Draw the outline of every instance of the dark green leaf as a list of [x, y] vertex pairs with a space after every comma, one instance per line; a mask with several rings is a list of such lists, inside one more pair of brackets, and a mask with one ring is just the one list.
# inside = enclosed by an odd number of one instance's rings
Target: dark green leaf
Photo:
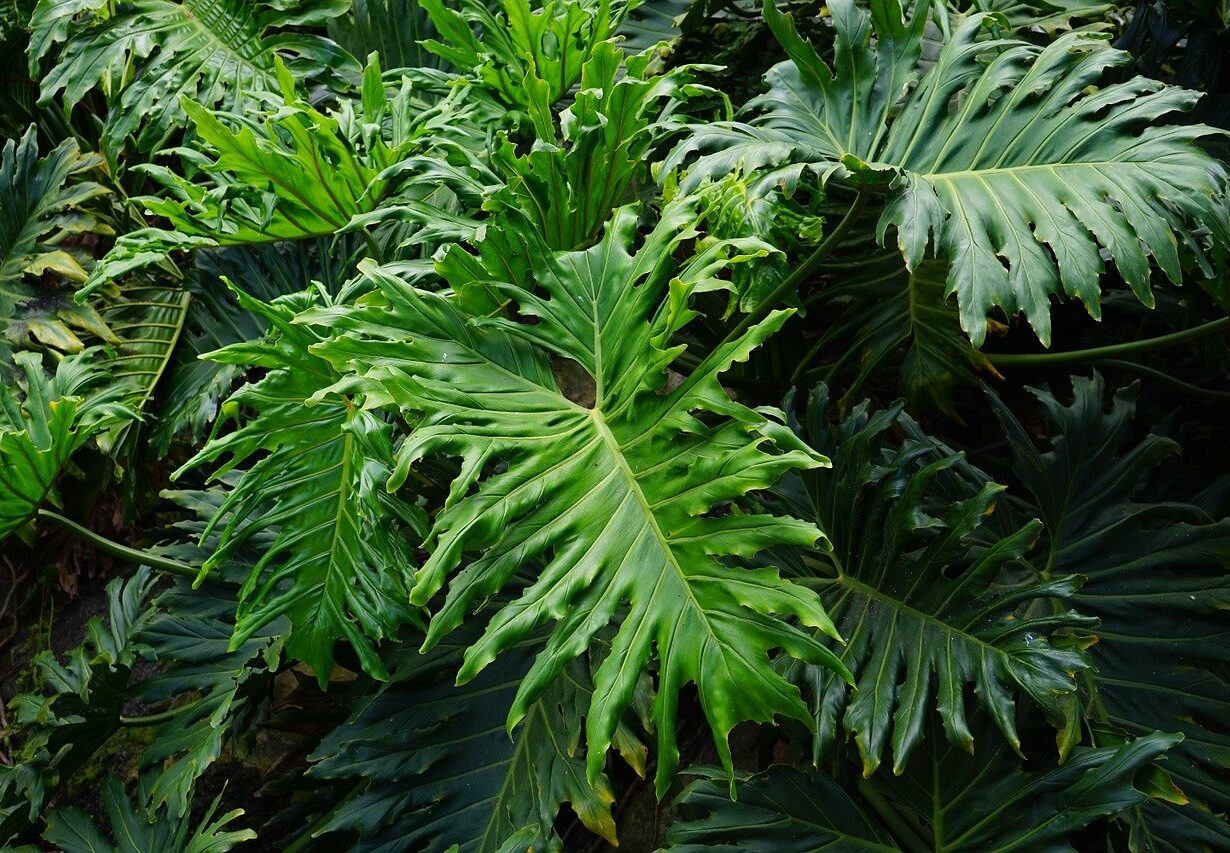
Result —
[[147, 602], [157, 576], [142, 568], [128, 581], [114, 580], [107, 587], [108, 607], [107, 618], [93, 617], [86, 626], [87, 639], [68, 653], [63, 663], [50, 651], [41, 653], [33, 660], [39, 692], [19, 694], [9, 703], [12, 719], [22, 734], [13, 765], [0, 766], [0, 843], [6, 842], [36, 820], [45, 802], [106, 740], [118, 728], [130, 672], [142, 648], [134, 636], [149, 617]]
[[48, 817], [48, 828], [43, 838], [67, 853], [222, 853], [257, 837], [251, 830], [225, 830], [225, 826], [244, 814], [239, 808], [214, 818], [222, 795], [213, 801], [195, 827], [187, 814], [177, 819], [161, 812], [146, 801], [146, 779], [143, 780], [136, 804], [125, 794], [122, 783], [115, 776], [109, 776], [103, 786], [103, 801], [116, 843], [112, 845], [85, 812], [73, 807], [53, 809]]
[[[951, 853], [981, 853], [988, 850], [1051, 853], [1074, 850], [1065, 836], [1104, 816], [1115, 814], [1144, 802], [1147, 796], [1135, 783], [1136, 776], [1179, 740], [1178, 735], [1150, 734], [1118, 747], [1080, 748], [1064, 764], [1027, 772], [990, 726], [980, 728], [974, 756], [942, 741], [937, 732], [912, 757], [904, 777], [875, 776], [870, 784], [893, 802], [883, 802], [883, 808], [903, 807], [925, 827], [926, 842], [911, 833], [912, 846], [903, 849], [874, 812], [857, 802], [831, 780], [817, 772], [775, 767], [740, 782], [737, 802], [721, 796], [721, 787], [712, 781], [695, 782], [681, 797], [680, 805], [700, 807], [706, 814], [701, 818], [676, 822], [669, 831], [670, 850], [731, 849], [759, 851], [844, 851], [912, 849]], [[898, 817], [893, 826], [911, 826]]]
[[932, 736], [914, 755], [904, 777], [878, 775], [871, 783], [887, 796], [910, 809], [932, 828], [934, 850], [949, 853], [995, 850], [1025, 853], [1057, 853], [1076, 850], [1065, 836], [1103, 817], [1122, 813], [1147, 801], [1147, 787], [1139, 781], [1158, 757], [1173, 750], [1182, 736], [1152, 732], [1122, 745], [1097, 748], [1078, 747], [1062, 765], [1049, 761], [1026, 770], [988, 725], [979, 730], [972, 756]]
[[[535, 658], [532, 646], [518, 645], [464, 686], [453, 686], [453, 676], [461, 664], [466, 643], [450, 638], [423, 655], [408, 650], [397, 657], [392, 681], [361, 702], [352, 718], [328, 736], [314, 754], [313, 776], [339, 780], [364, 779], [361, 791], [346, 803], [319, 832], [357, 832], [356, 851], [397, 851], [411, 848], [442, 852], [455, 843], [465, 852], [506, 850], [509, 839], [525, 827], [532, 833], [521, 849], [542, 842], [547, 850], [558, 844], [552, 825], [561, 806], [567, 802], [591, 830], [615, 843], [615, 824], [610, 809], [614, 797], [609, 780], [600, 775], [591, 788], [578, 747], [582, 719], [594, 692], [584, 662], [574, 661], [530, 708], [510, 738], [503, 726], [506, 713]], [[639, 763], [636, 740], [622, 728], [616, 741]]]
[[752, 853], [777, 853], [781, 851], [880, 851], [886, 853], [900, 849], [879, 822], [830, 777], [817, 772], [778, 764], [761, 773], [741, 779], [737, 785], [738, 801], [730, 800], [728, 787], [715, 778], [692, 782], [675, 803], [685, 814], [700, 812], [704, 817], [674, 821], [668, 829], [668, 850], [674, 853], [698, 853], [705, 850], [737, 850]]
[[947, 266], [938, 261], [924, 261], [909, 272], [897, 254], [880, 252], [871, 256], [831, 265], [837, 279], [807, 300], [809, 309], [826, 316], [841, 312], [824, 330], [814, 346], [840, 355], [820, 373], [830, 385], [846, 371], [855, 371], [842, 401], [844, 405], [859, 395], [864, 384], [888, 365], [898, 365], [899, 381], [913, 408], [933, 404], [951, 416], [957, 416], [951, 391], [957, 384], [975, 384], [980, 373], [999, 376], [990, 359], [978, 351], [961, 332], [956, 308], [944, 295]]
[[1013, 469], [1031, 495], [1047, 527], [1041, 568], [1051, 576], [1079, 570], [1089, 581], [1067, 599], [1074, 608], [1101, 620], [1100, 640], [1092, 649], [1098, 704], [1092, 713], [1133, 736], [1156, 730], [1183, 732], [1185, 739], [1165, 765], [1191, 804], [1153, 801], [1144, 806], [1134, 828], [1160, 850], [1216, 849], [1230, 845], [1230, 828], [1220, 816], [1230, 810], [1226, 771], [1230, 758], [1230, 678], [1224, 664], [1230, 657], [1230, 632], [1226, 632], [1226, 612], [1230, 605], [1230, 520], [1214, 521], [1195, 505], [1149, 498], [1139, 490], [1153, 469], [1179, 452], [1175, 442], [1154, 433], [1137, 442], [1132, 436], [1136, 389], [1117, 390], [1109, 412], [1105, 410], [1103, 381], [1095, 374], [1092, 379], [1074, 377], [1072, 404], [1061, 403], [1049, 390], [1034, 391], [1054, 426], [1046, 451], [1036, 450], [1028, 432], [1000, 400], [991, 400], [1011, 442]]
[[1092, 90], [1107, 69], [1127, 65], [1131, 56], [1108, 46], [1103, 33], [1067, 33], [1043, 48], [1016, 39], [983, 39], [987, 16], [972, 16], [958, 27], [925, 74], [919, 63], [926, 4], [905, 20], [897, 0], [872, 0], [869, 11], [843, 0], [829, 4], [837, 39], [831, 67], [769, 1], [765, 17], [790, 58], [768, 72], [769, 92], [749, 104], [754, 123], [702, 125], [677, 156], [696, 149], [720, 152], [700, 160], [689, 181], [740, 166], [749, 169], [789, 163], [788, 177], [806, 167], [847, 184], [889, 194], [878, 231], [896, 228], [899, 248], [911, 270], [932, 255], [950, 262], [945, 294], [957, 294], [962, 325], [976, 346], [985, 340], [987, 313], [997, 305], [1010, 315], [1022, 310], [1044, 344], [1050, 344], [1050, 297], [1075, 296], [1097, 317], [1104, 252], [1142, 302], [1151, 306], [1150, 257], [1175, 284], [1183, 278], [1180, 243], [1197, 262], [1205, 279], [1215, 276], [1206, 250], [1193, 233], [1206, 230], [1217, 254], [1230, 244], [1224, 203], [1228, 170], [1196, 144], [1216, 131], [1208, 126], [1164, 124], [1165, 116], [1192, 109], [1198, 94], [1141, 78]]
[[878, 768], [884, 748], [892, 743], [894, 773], [901, 773], [920, 739], [933, 702], [949, 740], [967, 750], [974, 746], [965, 708], [966, 684], [974, 685], [980, 703], [1014, 749], [1020, 749], [1016, 723], [1016, 696], [1028, 697], [1061, 726], [1071, 715], [1077, 685], [1072, 676], [1089, 665], [1081, 653], [1053, 646], [1047, 639], [1055, 630], [1091, 628], [1095, 620], [1036, 607], [1046, 599], [1067, 595], [1080, 586], [1080, 577], [1066, 574], [1041, 583], [1020, 562], [1039, 534], [1040, 522], [1030, 521], [999, 536], [987, 535], [985, 520], [994, 511], [1004, 487], [989, 482], [952, 503], [933, 493], [934, 478], [960, 461], [925, 442], [893, 443], [888, 434], [903, 416], [899, 407], [870, 415], [864, 403], [837, 426], [826, 422], [827, 390], [821, 385], [808, 400], [805, 434], [810, 445], [836, 462], [833, 468], [804, 472], [783, 491], [789, 511], [814, 519], [831, 541], [831, 552], [817, 555], [807, 570], [847, 644], [834, 651], [856, 675], [855, 691], [824, 669], [806, 669], [818, 725], [817, 750], [821, 754], [844, 734], [855, 738], [868, 777]]
[[441, 60], [422, 47], [421, 42], [438, 35], [425, 10], [417, 0], [353, 0], [350, 10], [343, 16], [329, 21], [329, 35], [352, 55], [363, 59], [373, 52], [378, 53], [381, 65], [387, 69], [429, 67], [437, 65]]

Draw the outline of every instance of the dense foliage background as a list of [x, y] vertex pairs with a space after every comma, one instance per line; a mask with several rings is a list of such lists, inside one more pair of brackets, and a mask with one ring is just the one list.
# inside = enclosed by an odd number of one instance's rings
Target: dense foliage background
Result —
[[1230, 456], [1230, 278], [1230, 7], [1224, 2], [837, 0], [828, 4], [733, 0], [0, 0], [0, 457], [1, 845], [73, 851], [664, 849], [985, 851], [1230, 850]]

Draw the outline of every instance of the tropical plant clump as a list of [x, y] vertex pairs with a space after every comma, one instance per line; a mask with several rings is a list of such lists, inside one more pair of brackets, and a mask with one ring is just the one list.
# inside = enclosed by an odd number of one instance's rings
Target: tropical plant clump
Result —
[[5, 92], [0, 108], [0, 559], [4, 706], [0, 744], [0, 846], [71, 851], [382, 850], [1053, 850], [1230, 850], [1230, 457], [1226, 452], [1230, 370], [1230, 6], [986, 0], [489, 0], [0, 0]]

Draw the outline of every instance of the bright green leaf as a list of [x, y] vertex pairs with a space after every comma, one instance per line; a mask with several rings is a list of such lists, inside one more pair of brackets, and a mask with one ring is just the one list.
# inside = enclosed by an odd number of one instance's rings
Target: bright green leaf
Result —
[[[781, 579], [774, 569], [746, 569], [717, 558], [747, 556], [771, 544], [811, 545], [820, 534], [811, 524], [781, 517], [716, 510], [770, 485], [787, 470], [824, 465], [773, 418], [732, 401], [719, 384], [720, 372], [744, 358], [790, 315], [780, 311], [717, 349], [704, 367], [670, 391], [664, 372], [681, 352], [668, 339], [696, 314], [688, 305], [692, 293], [725, 286], [715, 277], [729, 262], [764, 252], [761, 244], [726, 244], [677, 265], [671, 254], [690, 235], [694, 214], [686, 202], [670, 207], [633, 255], [637, 209], [620, 208], [600, 241], [588, 250], [553, 254], [536, 272], [542, 295], [505, 281], [490, 280], [538, 324], [467, 317], [443, 297], [413, 288], [372, 266], [366, 270], [379, 290], [354, 310], [315, 315], [345, 335], [318, 348], [334, 360], [366, 371], [360, 385], [372, 402], [396, 406], [417, 422], [400, 451], [395, 485], [422, 456], [443, 453], [463, 459], [460, 474], [428, 540], [432, 555], [419, 571], [411, 600], [424, 604], [460, 569], [432, 622], [427, 648], [461, 624], [470, 608], [526, 570], [537, 578], [519, 599], [501, 609], [468, 653], [458, 679], [464, 683], [540, 625], [558, 623], [518, 693], [508, 723], [521, 720], [532, 702], [610, 621], [619, 618], [611, 650], [596, 672], [586, 729], [590, 779], [595, 779], [641, 673], [657, 658], [660, 687], [652, 714], [659, 738], [657, 790], [668, 787], [678, 760], [675, 732], [678, 692], [694, 681], [724, 764], [731, 764], [727, 735], [739, 720], [769, 721], [777, 714], [810, 720], [796, 689], [773, 670], [768, 652], [779, 647], [794, 657], [844, 670], [825, 646], [778, 615], [833, 633], [816, 595]], [[565, 396], [555, 377], [571, 363], [591, 387], [575, 399], [592, 396], [592, 407]], [[481, 555], [461, 569], [466, 551]]]

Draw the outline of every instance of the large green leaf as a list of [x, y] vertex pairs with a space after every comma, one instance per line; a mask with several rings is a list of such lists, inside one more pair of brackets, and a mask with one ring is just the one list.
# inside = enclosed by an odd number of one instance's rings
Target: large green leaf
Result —
[[[686, 202], [669, 206], [656, 227], [630, 255], [639, 211], [621, 207], [596, 246], [583, 251], [548, 254], [536, 273], [543, 295], [494, 277], [488, 281], [538, 322], [532, 325], [497, 317], [475, 320], [439, 295], [417, 290], [371, 265], [366, 270], [379, 290], [353, 308], [313, 315], [344, 335], [318, 348], [337, 362], [361, 370], [369, 404], [395, 405], [417, 424], [399, 451], [396, 485], [419, 457], [442, 453], [462, 457], [462, 469], [429, 537], [430, 559], [419, 569], [411, 600], [426, 604], [471, 551], [480, 555], [458, 573], [428, 632], [427, 648], [463, 622], [468, 612], [523, 570], [535, 579], [519, 598], [502, 608], [467, 654], [458, 679], [463, 683], [542, 624], [558, 623], [512, 704], [510, 726], [523, 718], [532, 702], [610, 621], [619, 620], [610, 652], [595, 672], [595, 690], [587, 715], [588, 768], [594, 780], [640, 675], [656, 656], [660, 686], [652, 713], [659, 740], [657, 789], [666, 790], [678, 761], [675, 728], [679, 690], [694, 681], [724, 764], [731, 765], [727, 734], [739, 720], [770, 720], [777, 714], [811, 720], [797, 690], [774, 670], [767, 655], [773, 649], [844, 672], [831, 650], [775, 613], [831, 633], [833, 628], [814, 594], [781, 579], [775, 569], [745, 569], [719, 558], [746, 556], [772, 544], [811, 545], [820, 534], [809, 522], [720, 509], [773, 482], [785, 471], [825, 464], [769, 415], [731, 401], [718, 382], [721, 373], [779, 327], [791, 313], [778, 311], [719, 348], [674, 390], [665, 387], [666, 371], [683, 349], [669, 346], [672, 334], [696, 315], [687, 302], [695, 292], [726, 286], [715, 277], [729, 262], [765, 252], [759, 243], [718, 245], [680, 265], [671, 255], [692, 233], [694, 214]], [[572, 397], [562, 391], [555, 372], [572, 377]], [[523, 225], [518, 235], [529, 240], [534, 231]]]
[[262, 691], [268, 688], [280, 654], [285, 622], [274, 622], [235, 650], [230, 649], [235, 603], [233, 590], [207, 584], [195, 591], [182, 579], [154, 601], [155, 613], [138, 633], [138, 638], [166, 670], [140, 684], [138, 693], [144, 703], [158, 703], [173, 699], [173, 717], [163, 725], [141, 755], [141, 765], [159, 770], [148, 791], [151, 807], [166, 805], [170, 815], [179, 816], [187, 813], [196, 781], [219, 757], [225, 744], [250, 732], [249, 727], [259, 720]]
[[948, 739], [968, 750], [974, 746], [965, 708], [966, 685], [973, 684], [980, 703], [1014, 749], [1019, 749], [1016, 697], [1027, 697], [1060, 726], [1075, 718], [1075, 674], [1089, 666], [1081, 653], [1052, 645], [1047, 638], [1057, 630], [1089, 629], [1097, 622], [1069, 612], [1037, 612], [1039, 601], [1069, 595], [1080, 586], [1080, 577], [1064, 574], [1040, 584], [1021, 563], [1039, 533], [1040, 523], [1031, 520], [996, 537], [983, 528], [1005, 488], [989, 482], [952, 503], [933, 493], [934, 478], [960, 461], [926, 442], [890, 443], [888, 433], [904, 418], [899, 407], [869, 415], [865, 403], [838, 425], [825, 420], [828, 392], [820, 385], [808, 400], [805, 434], [812, 447], [836, 461], [833, 468], [805, 472], [785, 482], [780, 490], [791, 513], [813, 518], [831, 540], [831, 550], [805, 561], [826, 607], [847, 642], [836, 653], [855, 675], [855, 691], [826, 669], [805, 668], [818, 725], [817, 756], [829, 750], [842, 733], [855, 739], [868, 777], [878, 768], [884, 748], [892, 743], [894, 773], [901, 773], [921, 737], [933, 701]]
[[406, 602], [414, 562], [400, 525], [421, 526], [421, 510], [384, 493], [380, 487], [391, 465], [389, 426], [372, 413], [358, 410], [348, 398], [332, 394], [314, 400], [340, 378], [327, 361], [308, 352], [322, 337], [313, 327], [290, 324], [295, 312], [309, 304], [305, 295], [285, 297], [267, 305], [237, 290], [239, 305], [266, 318], [271, 334], [257, 342], [233, 344], [209, 356], [215, 360], [268, 370], [262, 379], [242, 386], [224, 405], [225, 414], [236, 421], [236, 429], [213, 439], [176, 474], [206, 463], [215, 463], [214, 480], [245, 464], [242, 474], [201, 536], [205, 540], [217, 529], [220, 539], [202, 570], [216, 568], [259, 535], [275, 534], [243, 584], [231, 648], [235, 651], [275, 619], [285, 615], [292, 625], [286, 643], [287, 653], [311, 665], [323, 688], [334, 668], [334, 641], [344, 637], [354, 648], [364, 669], [380, 678], [387, 674], [373, 643], [395, 634], [399, 626], [415, 618]]
[[113, 385], [87, 390], [98, 384], [105, 374], [90, 362], [96, 353], [89, 351], [83, 354], [62, 359], [51, 378], [46, 375], [39, 355], [31, 352], [19, 353], [14, 357], [24, 382], [24, 398], [20, 397], [17, 379], [7, 379], [0, 387], [0, 539], [25, 528], [45, 501], [59, 502], [55, 487], [58, 475], [75, 452], [99, 431], [131, 419], [134, 414], [119, 403], [123, 388]]
[[48, 825], [44, 839], [66, 853], [184, 853], [222, 853], [257, 837], [252, 830], [225, 830], [226, 826], [244, 814], [242, 808], [214, 817], [222, 798], [219, 794], [196, 823], [187, 814], [177, 817], [166, 814], [148, 801], [147, 780], [143, 778], [135, 803], [125, 794], [122, 782], [114, 776], [108, 776], [102, 790], [104, 805], [116, 844], [112, 844], [97, 827], [90, 815], [75, 807], [63, 807], [52, 810], [48, 816]]
[[[909, 811], [924, 828], [924, 838], [911, 834], [908, 849], [891, 840], [886, 823], [827, 778], [815, 772], [777, 767], [751, 777], [738, 786], [738, 801], [733, 803], [713, 781], [695, 782], [680, 798], [681, 806], [703, 808], [703, 817], [674, 823], [669, 830], [670, 850], [734, 849], [760, 851], [783, 850], [865, 850], [930, 849], [940, 853], [972, 853], [991, 850], [1048, 853], [1075, 850], [1065, 836], [1104, 816], [1118, 813], [1146, 801], [1147, 795], [1135, 777], [1180, 739], [1176, 735], [1151, 734], [1117, 747], [1079, 748], [1064, 764], [1026, 771], [990, 727], [983, 727], [974, 756], [930, 737], [927, 748], [917, 750], [904, 777], [877, 776], [872, 782], [895, 804]], [[898, 817], [892, 827], [912, 826]]]
[[101, 0], [40, 0], [31, 20], [33, 34], [30, 47], [31, 74], [38, 75], [40, 60], [62, 42], [54, 67], [41, 78], [44, 103], [61, 92], [65, 106], [73, 106], [100, 84], [109, 89], [111, 104], [103, 134], [113, 158], [129, 134], [135, 133], [141, 151], [154, 151], [177, 128], [184, 126], [181, 97], [202, 106], [242, 111], [258, 102], [259, 93], [276, 91], [275, 57], [284, 56], [302, 75], [323, 77], [355, 67], [353, 59], [326, 38], [295, 29], [304, 25], [321, 24], [348, 8], [348, 0], [308, 0], [291, 4], [276, 0], [134, 0], [117, 5]]
[[1036, 450], [1027, 430], [1002, 402], [992, 401], [1008, 436], [1014, 472], [1028, 490], [1047, 528], [1039, 567], [1048, 577], [1078, 571], [1089, 580], [1068, 598], [1072, 606], [1101, 620], [1100, 640], [1092, 650], [1097, 698], [1092, 714], [1133, 735], [1158, 729], [1183, 732], [1185, 739], [1165, 765], [1191, 803], [1150, 802], [1133, 827], [1158, 850], [1220, 849], [1230, 845], [1230, 830], [1223, 817], [1230, 809], [1226, 772], [1230, 758], [1230, 674], [1224, 669], [1230, 650], [1225, 614], [1230, 605], [1230, 520], [1215, 521], [1195, 505], [1142, 494], [1141, 488], [1156, 466], [1178, 453], [1178, 444], [1155, 433], [1137, 441], [1133, 436], [1136, 390], [1120, 389], [1106, 412], [1102, 379], [1095, 374], [1091, 379], [1073, 378], [1074, 399], [1067, 405], [1045, 390], [1035, 392], [1054, 426], [1047, 451]]
[[1227, 169], [1196, 144], [1215, 130], [1206, 126], [1165, 124], [1166, 115], [1191, 109], [1198, 94], [1140, 78], [1094, 90], [1106, 70], [1128, 64], [1130, 55], [1110, 48], [1103, 33], [1067, 33], [1043, 48], [1018, 40], [982, 38], [987, 16], [972, 16], [956, 29], [925, 74], [919, 64], [925, 4], [906, 21], [896, 0], [873, 0], [869, 11], [840, 0], [829, 5], [837, 40], [831, 67], [796, 31], [792, 20], [767, 3], [765, 16], [790, 58], [768, 72], [769, 92], [748, 104], [756, 116], [751, 124], [723, 123], [699, 127], [678, 156], [693, 150], [714, 151], [693, 168], [692, 181], [739, 166], [750, 169], [774, 165], [775, 181], [810, 167], [828, 178], [889, 194], [879, 227], [881, 240], [890, 227], [911, 270], [931, 254], [949, 262], [946, 294], [957, 294], [962, 326], [977, 346], [985, 339], [987, 313], [998, 305], [1009, 315], [1022, 310], [1043, 343], [1050, 343], [1050, 297], [1075, 296], [1099, 317], [1099, 278], [1106, 266], [1103, 251], [1141, 300], [1151, 306], [1150, 258], [1177, 284], [1184, 276], [1179, 244], [1195, 259], [1205, 279], [1214, 275], [1201, 232], [1217, 249], [1230, 245], [1226, 210]]
[[[510, 739], [504, 730], [503, 721], [521, 680], [533, 665], [534, 649], [528, 644], [517, 646], [473, 680], [458, 688], [451, 683], [466, 648], [460, 635], [443, 642], [424, 655], [408, 650], [396, 656], [392, 681], [359, 703], [351, 719], [328, 735], [315, 752], [311, 775], [341, 781], [362, 780], [362, 788], [317, 833], [351, 832], [359, 838], [353, 849], [365, 851], [446, 850], [455, 843], [465, 852], [506, 850], [511, 838], [522, 837], [521, 849], [540, 841], [547, 850], [559, 845], [552, 826], [562, 805], [568, 803], [589, 829], [615, 843], [612, 787], [604, 775], [591, 788], [578, 747], [582, 718], [593, 694], [585, 664], [575, 660], [530, 708]], [[639, 763], [637, 745], [629, 732], [621, 731], [617, 742]]]
[[45, 288], [36, 288], [23, 279], [50, 271], [77, 283], [87, 279], [86, 260], [60, 246], [67, 236], [84, 232], [110, 234], [110, 227], [87, 209], [86, 203], [107, 192], [100, 184], [78, 178], [103, 163], [97, 155], [81, 153], [74, 139], [62, 142], [43, 158], [39, 158], [37, 132], [32, 125], [19, 141], [7, 140], [0, 154], [0, 236], [0, 319], [8, 328], [0, 330], [14, 338], [22, 334], [11, 328], [23, 313], [37, 314], [27, 319], [25, 333], [44, 343], [68, 351], [81, 350], [81, 345], [66, 324], [97, 330], [103, 325], [92, 308], [85, 306], [68, 313], [69, 305], [55, 306], [49, 311], [32, 311], [26, 303], [36, 303], [54, 295]]

